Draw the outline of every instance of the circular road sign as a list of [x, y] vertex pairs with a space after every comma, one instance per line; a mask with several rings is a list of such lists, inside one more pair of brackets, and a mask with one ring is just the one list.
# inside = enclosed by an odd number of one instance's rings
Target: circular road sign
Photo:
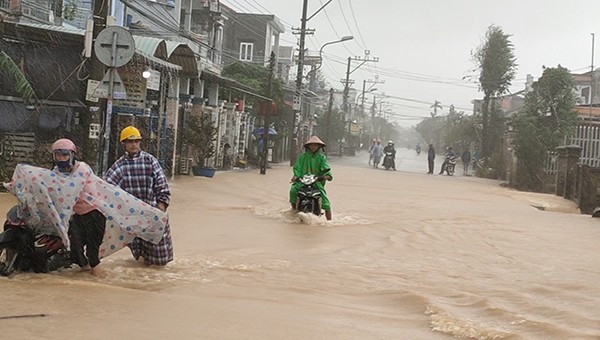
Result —
[[[130, 32], [124, 28], [119, 26], [109, 26], [101, 31], [98, 35], [94, 44], [94, 51], [99, 61], [110, 67], [120, 67], [128, 63], [132, 58], [135, 52], [135, 42]], [[113, 57], [113, 42], [117, 43], [116, 46]]]

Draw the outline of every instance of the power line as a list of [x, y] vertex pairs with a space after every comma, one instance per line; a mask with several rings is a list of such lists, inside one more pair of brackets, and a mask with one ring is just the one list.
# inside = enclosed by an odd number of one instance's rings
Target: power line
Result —
[[[340, 8], [341, 13], [344, 21], [351, 35], [352, 34], [354, 37], [354, 34], [349, 24], [345, 14], [340, 0], [338, 0], [338, 4]], [[354, 40], [358, 47], [359, 46], [362, 50], [366, 50], [366, 47], [362, 46], [358, 43], [358, 39], [356, 39]]]
[[[253, 28], [249, 26], [245, 23], [239, 19], [235, 17], [235, 15], [231, 16], [228, 18], [233, 21], [238, 23], [241, 26], [245, 28], [251, 32], [258, 35], [259, 36], [261, 36], [263, 33], [257, 31]], [[296, 42], [284, 39], [285, 38], [280, 38], [280, 40], [288, 43], [295, 44], [296, 44]], [[236, 0], [232, 0], [234, 1]]]
[[352, 0], [348, 0], [352, 16], [360, 38], [362, 43], [365, 47], [365, 49], [368, 49], [368, 47], [363, 37], [359, 27], [358, 24], [355, 14], [354, 10], [353, 9]]
[[[341, 39], [341, 37], [335, 28], [328, 14], [327, 9], [324, 9], [324, 12], [327, 19], [334, 33], [338, 39]], [[351, 54], [349, 55], [354, 55], [354, 53], [344, 44], [343, 43], [344, 48]], [[323, 4], [322, 0], [319, 0], [322, 6]]]
[[[267, 13], [272, 14], [273, 12], [269, 10], [255, 0], [251, 0], [252, 2], [256, 4], [261, 8]], [[281, 18], [278, 19], [285, 24], [288, 28], [292, 28], [293, 26], [292, 24], [286, 21]], [[249, 2], [249, 0], [244, 0], [247, 2]], [[256, 8], [255, 6], [254, 8]]]

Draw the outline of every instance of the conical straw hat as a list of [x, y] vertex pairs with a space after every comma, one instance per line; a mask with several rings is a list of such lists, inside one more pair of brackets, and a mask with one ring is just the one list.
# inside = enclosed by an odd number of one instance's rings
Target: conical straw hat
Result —
[[312, 136], [304, 145], [306, 148], [308, 145], [309, 144], [319, 144], [323, 146], [327, 146], [326, 145], [320, 138], [316, 136]]

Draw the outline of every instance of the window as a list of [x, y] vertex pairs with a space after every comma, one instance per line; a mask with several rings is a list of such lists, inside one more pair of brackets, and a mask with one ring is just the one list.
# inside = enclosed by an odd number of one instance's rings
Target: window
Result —
[[239, 59], [243, 61], [252, 61], [253, 55], [253, 43], [240, 43], [240, 54]]

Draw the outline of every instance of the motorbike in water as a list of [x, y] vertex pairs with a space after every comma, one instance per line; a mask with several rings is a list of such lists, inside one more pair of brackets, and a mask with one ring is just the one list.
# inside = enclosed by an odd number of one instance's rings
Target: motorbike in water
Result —
[[388, 170], [391, 168], [395, 169], [394, 158], [394, 153], [389, 151], [384, 153], [383, 165], [386, 170]]
[[74, 263], [60, 236], [51, 231], [51, 227], [41, 228], [33, 228], [26, 223], [25, 220], [16, 217], [16, 207], [13, 207], [7, 215], [7, 219], [4, 224], [4, 230], [0, 235], [0, 276], [8, 277], [17, 272], [27, 272], [44, 273], [64, 268], [69, 268]]
[[297, 194], [296, 209], [297, 212], [302, 212], [308, 214], [313, 214], [319, 217], [322, 213], [322, 195], [320, 189], [317, 187], [316, 182], [325, 180], [323, 175], [306, 174], [302, 177], [296, 179], [296, 182], [304, 184], [299, 189]]
[[447, 157], [446, 160], [446, 165], [445, 170], [447, 174], [447, 175], [452, 176], [454, 175], [458, 156], [456, 157]]

